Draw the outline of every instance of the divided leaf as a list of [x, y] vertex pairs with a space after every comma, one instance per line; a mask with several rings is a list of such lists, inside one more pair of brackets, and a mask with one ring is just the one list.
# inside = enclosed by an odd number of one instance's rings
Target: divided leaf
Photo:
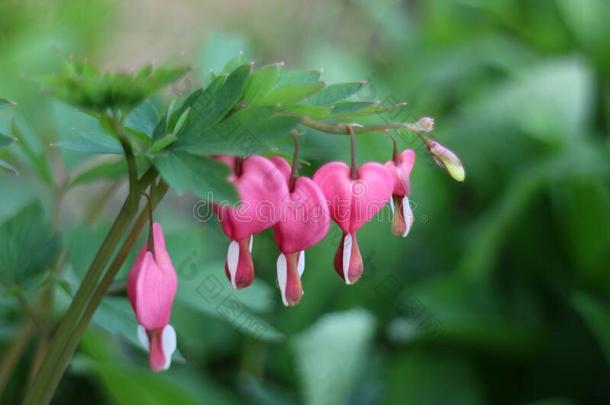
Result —
[[40, 202], [36, 201], [22, 208], [17, 214], [0, 225], [0, 283], [8, 287], [16, 287], [23, 286], [28, 282], [48, 268], [55, 262], [60, 250], [60, 240], [45, 220], [44, 212]]

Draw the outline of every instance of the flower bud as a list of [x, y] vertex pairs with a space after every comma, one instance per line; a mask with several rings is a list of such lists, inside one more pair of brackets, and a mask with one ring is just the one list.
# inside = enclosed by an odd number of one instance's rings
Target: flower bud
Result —
[[465, 180], [465, 172], [461, 161], [453, 152], [436, 141], [428, 138], [424, 138], [427, 148], [436, 164], [443, 169], [455, 180], [461, 182]]

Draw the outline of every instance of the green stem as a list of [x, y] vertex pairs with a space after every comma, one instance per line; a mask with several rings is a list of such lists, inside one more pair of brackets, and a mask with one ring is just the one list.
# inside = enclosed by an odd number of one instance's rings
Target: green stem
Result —
[[[58, 362], [62, 353], [63, 346], [68, 340], [81, 317], [84, 309], [117, 245], [123, 236], [125, 231], [131, 222], [132, 217], [129, 206], [131, 198], [130, 194], [120, 211], [94, 259], [56, 332], [50, 344], [41, 366], [32, 383], [31, 389], [27, 393], [24, 403], [26, 405], [39, 405], [48, 403], [56, 384], [49, 386], [49, 382], [60, 377], [64, 367], [58, 371], [59, 366]], [[152, 166], [142, 177], [139, 183], [139, 188], [143, 189], [151, 183], [156, 176], [156, 170]]]
[[302, 124], [309, 127], [326, 133], [344, 135], [349, 135], [349, 127], [352, 127], [355, 133], [360, 133], [381, 132], [390, 129], [406, 129], [413, 132], [429, 132], [430, 129], [423, 126], [418, 122], [412, 123], [407, 123], [391, 122], [383, 124], [369, 125], [362, 125], [351, 123], [331, 123], [316, 121], [308, 117], [302, 117]]
[[156, 193], [151, 199], [150, 207], [144, 207], [134, 224], [127, 238], [112, 262], [104, 276], [96, 288], [79, 321], [69, 338], [64, 344], [55, 365], [55, 371], [52, 375], [51, 379], [47, 381], [43, 396], [38, 403], [45, 404], [49, 403], [55, 390], [68, 363], [80, 340], [96, 310], [112, 285], [115, 277], [121, 268], [132, 249], [147, 221], [149, 214], [149, 210], [153, 210], [166, 193], [168, 189], [167, 184], [163, 183], [156, 188]]
[[299, 164], [300, 142], [300, 136], [296, 130], [292, 132], [294, 140], [294, 150], [290, 177], [289, 182], [289, 191], [293, 192], [296, 180], [299, 174]]

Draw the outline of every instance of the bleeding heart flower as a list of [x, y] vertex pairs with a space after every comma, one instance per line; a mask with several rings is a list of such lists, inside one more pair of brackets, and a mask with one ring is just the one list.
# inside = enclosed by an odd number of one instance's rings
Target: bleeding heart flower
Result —
[[412, 210], [409, 203], [410, 187], [410, 181], [409, 177], [415, 161], [415, 151], [408, 149], [394, 156], [394, 160], [387, 161], [385, 165], [391, 173], [393, 178], [394, 184], [392, 195], [390, 202], [393, 216], [392, 231], [395, 235], [399, 235], [406, 237], [413, 223], [414, 218]]
[[253, 236], [276, 223], [279, 219], [281, 202], [288, 194], [288, 189], [284, 176], [274, 162], [261, 156], [254, 155], [244, 158], [216, 157], [226, 163], [232, 168], [233, 172], [229, 179], [236, 187], [240, 200], [237, 206], [215, 204], [214, 208], [219, 217], [222, 228], [225, 233], [231, 240], [228, 249], [225, 272], [232, 285], [236, 288], [248, 287], [252, 283], [254, 276], [254, 267], [251, 255]]
[[[282, 202], [280, 220], [273, 228], [276, 242], [281, 252], [277, 260], [277, 278], [284, 305], [289, 306], [297, 305], [303, 294], [301, 279], [305, 266], [305, 250], [322, 240], [328, 231], [330, 219], [328, 205], [325, 196], [314, 181], [306, 177], [301, 176], [296, 178], [287, 198]], [[275, 158], [284, 161], [276, 163], [283, 173], [288, 173], [285, 181], [290, 182], [289, 175], [290, 168], [283, 158]]]
[[177, 276], [173, 265], [166, 249], [161, 225], [154, 222], [152, 232], [153, 245], [151, 251], [147, 245], [143, 247], [134, 263], [128, 276], [127, 287], [127, 293], [138, 322], [138, 336], [143, 345], [149, 352], [149, 360], [150, 368], [155, 371], [165, 370], [170, 367], [172, 353], [176, 350], [176, 334], [174, 328], [169, 324], [173, 302], [177, 288]]
[[369, 162], [360, 167], [353, 179], [349, 168], [344, 162], [330, 162], [319, 168], [313, 178], [318, 185], [329, 202], [330, 215], [343, 231], [342, 241], [337, 250], [334, 260], [335, 271], [349, 284], [355, 283], [363, 273], [363, 264], [356, 238], [356, 231], [372, 218], [382, 208], [386, 205], [391, 196], [394, 184], [392, 175], [386, 167], [378, 163]]

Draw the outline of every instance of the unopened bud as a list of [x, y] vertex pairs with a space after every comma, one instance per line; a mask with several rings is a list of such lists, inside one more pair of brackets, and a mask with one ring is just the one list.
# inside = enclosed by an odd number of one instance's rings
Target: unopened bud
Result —
[[434, 126], [434, 119], [430, 117], [423, 117], [419, 119], [417, 123], [421, 130], [425, 132], [430, 132], [433, 130]]
[[459, 158], [453, 152], [436, 141], [432, 140], [428, 138], [424, 138], [427, 148], [436, 164], [443, 169], [455, 180], [461, 182], [465, 180], [465, 173], [464, 168]]

